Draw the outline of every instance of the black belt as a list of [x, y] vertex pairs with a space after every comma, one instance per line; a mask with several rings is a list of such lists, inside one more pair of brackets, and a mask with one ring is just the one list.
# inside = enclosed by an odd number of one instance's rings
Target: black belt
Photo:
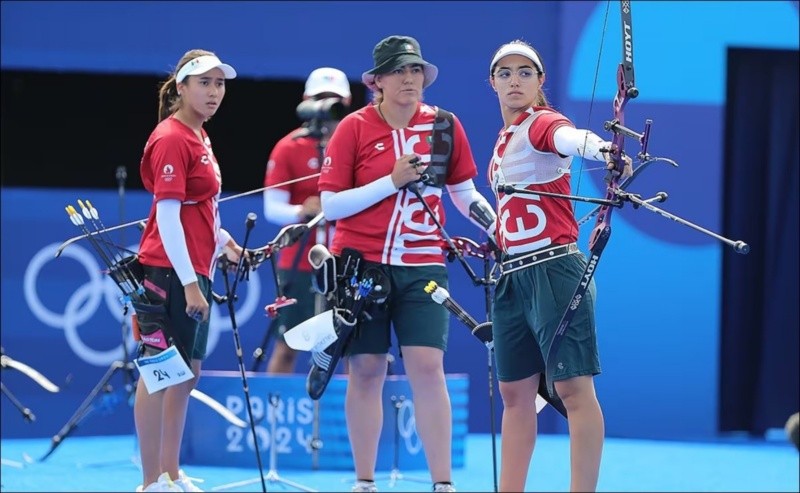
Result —
[[501, 264], [503, 274], [518, 270], [561, 257], [579, 252], [576, 242], [564, 245], [560, 245], [528, 253], [510, 256], [503, 260]]

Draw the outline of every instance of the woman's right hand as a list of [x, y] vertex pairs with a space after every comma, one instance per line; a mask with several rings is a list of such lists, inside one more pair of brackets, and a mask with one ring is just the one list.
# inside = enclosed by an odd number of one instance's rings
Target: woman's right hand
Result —
[[189, 317], [201, 322], [207, 321], [210, 309], [209, 305], [205, 297], [201, 291], [198, 282], [195, 281], [184, 286], [184, 290], [186, 301], [186, 313]]
[[302, 220], [308, 221], [309, 219], [313, 218], [321, 212], [321, 205], [319, 196], [310, 196], [302, 203], [301, 208], [300, 216]]
[[419, 157], [415, 154], [404, 155], [395, 162], [393, 170], [391, 174], [392, 181], [395, 187], [399, 189], [410, 183], [418, 180], [427, 167], [419, 161]]

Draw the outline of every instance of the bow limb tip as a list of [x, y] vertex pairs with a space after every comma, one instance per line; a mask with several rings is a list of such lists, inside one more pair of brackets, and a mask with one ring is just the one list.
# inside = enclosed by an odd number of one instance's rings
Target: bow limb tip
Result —
[[736, 241], [733, 245], [734, 250], [738, 253], [741, 254], [745, 255], [749, 253], [750, 249], [749, 245], [746, 242], [742, 241]]

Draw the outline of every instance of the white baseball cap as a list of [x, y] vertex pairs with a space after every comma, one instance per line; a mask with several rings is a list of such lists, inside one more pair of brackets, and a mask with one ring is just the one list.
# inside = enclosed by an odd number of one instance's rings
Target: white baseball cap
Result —
[[327, 92], [335, 93], [343, 98], [347, 98], [351, 96], [350, 85], [346, 75], [340, 70], [328, 67], [322, 67], [312, 71], [307, 80], [305, 86], [304, 96], [311, 97]]
[[512, 42], [504, 45], [494, 55], [490, 64], [490, 77], [499, 60], [506, 56], [513, 55], [520, 55], [531, 60], [539, 72], [543, 73], [542, 64], [536, 52], [530, 47], [526, 45]]
[[198, 75], [203, 74], [214, 68], [220, 68], [226, 79], [231, 79], [235, 78], [237, 74], [234, 68], [227, 64], [222, 63], [218, 57], [214, 55], [202, 55], [191, 60], [184, 64], [178, 71], [176, 75], [176, 82], [183, 82], [186, 77], [190, 75]]

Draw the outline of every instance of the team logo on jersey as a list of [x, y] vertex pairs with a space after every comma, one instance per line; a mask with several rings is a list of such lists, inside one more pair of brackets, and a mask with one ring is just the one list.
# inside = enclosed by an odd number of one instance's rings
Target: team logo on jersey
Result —
[[173, 180], [175, 176], [174, 172], [174, 168], [173, 165], [169, 164], [165, 164], [163, 168], [162, 169], [162, 177], [165, 181], [169, 182]]
[[313, 157], [308, 160], [307, 165], [310, 169], [315, 169], [319, 168], [319, 161], [317, 157]]
[[381, 151], [385, 150], [384, 144], [381, 141], [374, 146], [376, 150]]
[[323, 173], [327, 173], [330, 169], [332, 165], [332, 159], [329, 155], [324, 159], [321, 172]]
[[206, 165], [209, 163], [209, 159], [208, 155], [203, 155], [200, 160], [201, 164]]

